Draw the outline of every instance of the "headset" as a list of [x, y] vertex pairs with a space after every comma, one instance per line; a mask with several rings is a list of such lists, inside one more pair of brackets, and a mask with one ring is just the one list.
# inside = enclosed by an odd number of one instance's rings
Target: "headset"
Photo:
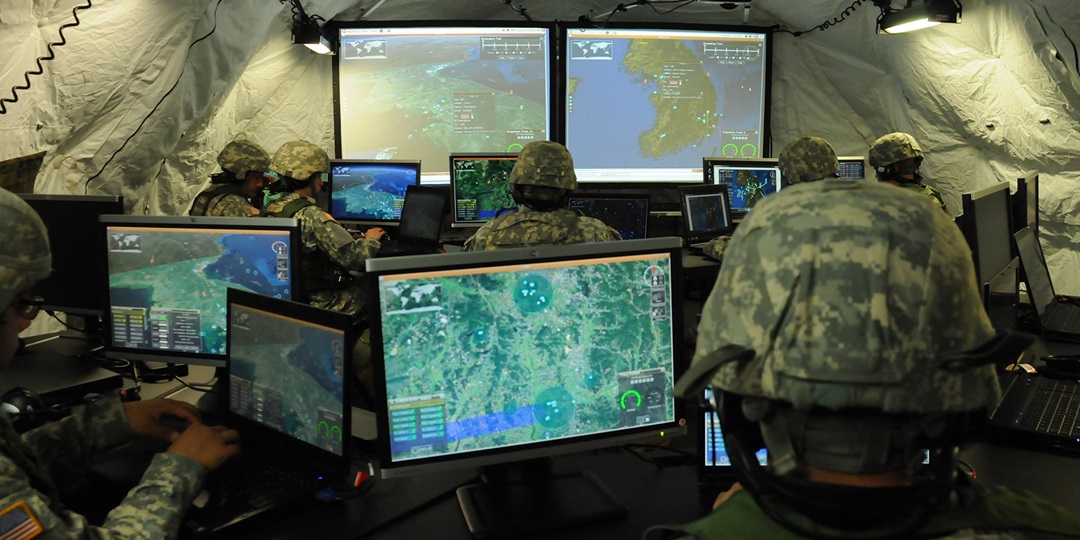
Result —
[[63, 400], [49, 405], [39, 394], [23, 387], [15, 387], [4, 393], [0, 398], [0, 412], [5, 413], [18, 433], [23, 433], [40, 426], [47, 422], [65, 417], [69, 414], [74, 402]]

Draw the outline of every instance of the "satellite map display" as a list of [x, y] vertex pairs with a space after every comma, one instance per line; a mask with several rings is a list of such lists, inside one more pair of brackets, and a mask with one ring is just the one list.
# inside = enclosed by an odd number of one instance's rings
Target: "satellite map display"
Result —
[[448, 179], [448, 155], [453, 152], [517, 152], [530, 141], [549, 139], [550, 68], [549, 31], [545, 28], [418, 28], [342, 29], [337, 85], [342, 159], [405, 159], [422, 160], [425, 180]]
[[380, 277], [379, 289], [392, 459], [399, 461], [610, 432], [674, 420], [672, 389], [674, 347], [671, 319], [671, 264], [667, 255], [640, 255], [567, 262], [556, 262]]
[[344, 356], [344, 334], [338, 330], [235, 304], [230, 327], [231, 336], [229, 410], [295, 438], [339, 455], [343, 453]]
[[358, 219], [394, 221], [400, 219], [401, 212], [407, 187], [418, 183], [417, 166], [402, 164], [376, 164], [344, 164], [334, 165], [331, 171], [331, 215], [340, 220]]
[[743, 213], [748, 212], [764, 196], [774, 193], [780, 189], [780, 171], [777, 167], [765, 168], [742, 168], [732, 167], [728, 168], [716, 167], [714, 171], [714, 183], [728, 185], [732, 211]]
[[498, 214], [500, 210], [517, 208], [512, 196], [509, 177], [517, 158], [508, 158], [486, 159], [476, 159], [455, 159], [453, 165], [452, 180], [456, 222], [481, 222], [490, 220]]
[[762, 142], [766, 54], [763, 34], [664, 30], [596, 29], [568, 29], [569, 49], [567, 67], [566, 142], [583, 179], [588, 181], [589, 169], [682, 169], [699, 171], [685, 180], [695, 180], [699, 175], [702, 156], [758, 157]]
[[727, 203], [722, 194], [718, 195], [687, 195], [687, 206], [689, 210], [689, 228], [691, 232], [712, 231], [722, 230], [730, 226], [729, 219], [727, 219]]
[[173, 230], [109, 226], [107, 232], [108, 248], [109, 292], [112, 317], [114, 344], [129, 348], [164, 349], [193, 353], [226, 354], [226, 289], [232, 287], [278, 298], [291, 299], [290, 237], [288, 231], [268, 231], [205, 229], [179, 229]]

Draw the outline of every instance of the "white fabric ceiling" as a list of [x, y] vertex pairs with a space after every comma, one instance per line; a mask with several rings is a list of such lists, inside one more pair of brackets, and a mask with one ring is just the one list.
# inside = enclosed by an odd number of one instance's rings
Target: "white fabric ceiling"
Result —
[[[217, 167], [213, 160], [223, 144], [242, 133], [271, 150], [287, 140], [305, 138], [333, 150], [332, 59], [290, 44], [290, 7], [270, 0], [95, 0], [92, 7], [77, 12], [82, 23], [65, 31], [67, 42], [37, 76], [0, 117], [0, 161], [47, 150], [34, 190], [42, 193], [124, 194], [133, 213], [181, 214]], [[827, 138], [841, 154], [864, 155], [875, 137], [897, 129], [915, 134], [928, 153], [922, 170], [930, 183], [940, 189], [954, 214], [960, 211], [960, 193], [1017, 177], [1027, 170], [1040, 170], [1044, 242], [1056, 284], [1062, 292], [1080, 295], [1080, 196], [1080, 62], [1074, 41], [1080, 38], [1080, 14], [1075, 0], [964, 0], [964, 22], [900, 36], [875, 36], [877, 9], [867, 0], [844, 22], [819, 32], [774, 35], [771, 133], [774, 153], [795, 137], [812, 134]], [[12, 98], [11, 90], [58, 36], [58, 27], [73, 21], [72, 10], [87, 0], [4, 0], [0, 5], [0, 98]], [[521, 19], [504, 0], [303, 0], [307, 12], [338, 20]], [[806, 30], [839, 15], [852, 0], [753, 0], [748, 24]], [[669, 14], [658, 14], [678, 5], [666, 2], [614, 14], [612, 21], [742, 24], [744, 12], [713, 4], [691, 3]], [[602, 17], [619, 5], [613, 1], [512, 0], [535, 20], [575, 20], [589, 12]]]

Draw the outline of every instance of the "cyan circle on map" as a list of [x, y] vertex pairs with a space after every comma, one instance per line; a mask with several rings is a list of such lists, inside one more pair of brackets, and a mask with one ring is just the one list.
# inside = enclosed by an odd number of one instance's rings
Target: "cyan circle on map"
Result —
[[530, 274], [519, 279], [514, 287], [513, 296], [515, 305], [524, 313], [537, 313], [546, 309], [551, 303], [553, 299], [553, 287], [549, 280], [542, 276], [534, 274]]
[[547, 429], [556, 429], [566, 426], [574, 416], [576, 406], [569, 391], [559, 385], [543, 389], [538, 395], [533, 405], [533, 414], [537, 423]]
[[474, 330], [469, 338], [469, 342], [473, 350], [485, 350], [490, 342], [490, 335], [486, 328], [480, 328], [475, 330]]

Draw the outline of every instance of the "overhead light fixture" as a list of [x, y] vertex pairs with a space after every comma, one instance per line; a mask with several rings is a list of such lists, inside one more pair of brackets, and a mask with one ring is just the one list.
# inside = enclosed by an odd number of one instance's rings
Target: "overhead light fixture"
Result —
[[292, 44], [303, 44], [315, 53], [327, 55], [333, 53], [330, 43], [324, 34], [319, 21], [323, 19], [317, 15], [307, 15], [299, 0], [291, 0], [291, 6], [293, 15]]
[[[891, 8], [889, 0], [878, 0], [874, 2], [882, 10], [877, 20], [877, 34], [895, 34], [902, 33], [923, 29], [943, 23], [961, 23], [962, 6], [960, 0], [909, 0], [904, 8], [896, 10]], [[911, 5], [921, 1], [921, 5]]]

